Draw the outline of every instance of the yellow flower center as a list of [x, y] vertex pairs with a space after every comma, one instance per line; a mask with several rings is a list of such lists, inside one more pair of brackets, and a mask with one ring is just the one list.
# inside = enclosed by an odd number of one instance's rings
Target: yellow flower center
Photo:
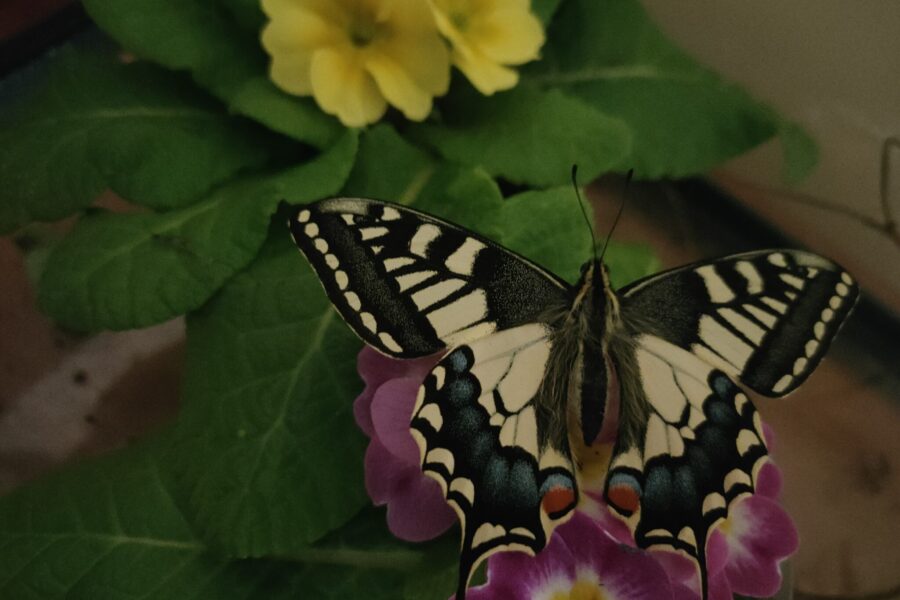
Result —
[[365, 19], [357, 19], [353, 20], [349, 27], [348, 34], [350, 40], [353, 45], [358, 48], [364, 47], [370, 44], [378, 34], [378, 26], [374, 21]]
[[557, 592], [552, 595], [551, 600], [608, 600], [598, 582], [579, 579], [572, 586], [568, 592]]

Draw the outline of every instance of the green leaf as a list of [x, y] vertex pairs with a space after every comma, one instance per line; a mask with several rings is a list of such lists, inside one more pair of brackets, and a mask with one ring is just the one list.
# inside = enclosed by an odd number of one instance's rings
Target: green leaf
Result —
[[577, 203], [577, 199], [571, 186], [563, 186], [540, 191], [530, 191], [518, 194], [508, 199], [504, 204], [502, 212], [503, 234], [500, 241], [504, 245], [528, 258], [571, 283], [578, 280], [581, 265], [591, 258], [591, 234]]
[[213, 555], [195, 535], [174, 503], [165, 473], [164, 441], [143, 444], [119, 454], [73, 468], [16, 491], [0, 500], [0, 597], [22, 599], [101, 599], [126, 600], [138, 597], [150, 599], [187, 598], [250, 599], [270, 587], [277, 565], [228, 562]]
[[356, 145], [355, 133], [349, 132], [331, 149], [310, 162], [275, 175], [246, 178], [221, 187], [200, 203], [181, 210], [158, 214], [118, 214], [102, 213], [84, 217], [71, 234], [56, 246], [47, 263], [40, 282], [39, 301], [42, 308], [62, 325], [77, 330], [125, 329], [151, 325], [198, 308], [229, 278], [252, 260], [265, 239], [270, 218], [277, 202], [283, 198], [307, 200], [332, 195], [343, 185], [355, 155]]
[[614, 289], [618, 289], [643, 277], [651, 275], [659, 271], [660, 267], [660, 262], [651, 247], [641, 244], [616, 242], [611, 240], [604, 256], [604, 261], [609, 269], [611, 282]]
[[779, 128], [777, 116], [738, 87], [730, 84], [698, 64], [670, 43], [651, 21], [636, 0], [597, 2], [593, 0], [570, 0], [562, 5], [548, 30], [548, 42], [543, 50], [544, 59], [526, 69], [523, 79], [533, 84], [556, 87], [571, 92], [605, 115], [620, 118], [630, 127], [633, 137], [632, 151], [615, 165], [620, 172], [634, 167], [636, 176], [644, 178], [679, 177], [701, 173], [771, 138]]
[[551, 21], [560, 4], [560, 0], [533, 0], [532, 5], [532, 10], [538, 17], [545, 26]]
[[428, 181], [412, 204], [413, 208], [437, 215], [451, 222], [473, 230], [492, 239], [498, 239], [500, 235], [503, 204], [503, 198], [495, 181], [482, 170], [444, 163], [436, 167]]
[[365, 131], [362, 137], [356, 163], [353, 168], [343, 191], [344, 195], [371, 198], [407, 204], [411, 202], [417, 197], [432, 175], [435, 167], [432, 157], [400, 136], [392, 126], [385, 124], [379, 124]]
[[[233, 20], [233, 15], [215, 3], [190, 0], [179, 2], [168, 0], [85, 0], [84, 6], [97, 24], [128, 49], [143, 57], [172, 69], [190, 70], [197, 82], [222, 100], [234, 111], [254, 119], [279, 132], [320, 148], [328, 147], [343, 129], [337, 120], [320, 111], [311, 99], [292, 97], [278, 90], [267, 78], [268, 60], [260, 44], [258, 31], [249, 30]], [[231, 11], [239, 6], [233, 1]]]
[[803, 128], [797, 124], [786, 120], [781, 122], [779, 137], [782, 147], [784, 158], [783, 177], [788, 183], [795, 184], [804, 180], [814, 169], [818, 162], [819, 156], [819, 149], [816, 143]]
[[107, 187], [131, 201], [157, 208], [174, 208], [194, 201], [213, 186], [240, 170], [259, 165], [267, 159], [266, 140], [260, 130], [228, 115], [184, 79], [146, 64], [123, 65], [93, 54], [66, 52], [55, 60], [44, 89], [11, 124], [0, 124], [0, 144], [16, 151], [4, 153], [0, 161], [0, 181], [7, 200], [0, 204], [0, 231], [7, 231], [32, 220], [52, 220], [64, 217], [90, 204]]
[[208, 306], [189, 318], [185, 404], [179, 424], [180, 479], [188, 512], [204, 536], [237, 556], [292, 555], [340, 525], [368, 503], [363, 487], [364, 437], [354, 423], [351, 403], [362, 387], [354, 365], [360, 344], [330, 305], [313, 271], [291, 243], [286, 226], [275, 222], [272, 237], [255, 262], [226, 285]]
[[448, 159], [462, 163], [482, 167], [491, 175], [503, 177], [515, 183], [542, 186], [562, 184], [569, 180], [572, 165], [576, 163], [586, 181], [621, 163], [630, 150], [630, 138], [628, 130], [618, 119], [609, 117], [581, 100], [556, 89], [543, 90], [521, 85], [514, 90], [486, 98], [470, 90], [457, 93], [441, 105], [443, 120], [441, 124], [428, 123], [412, 128], [413, 135], [422, 138]]

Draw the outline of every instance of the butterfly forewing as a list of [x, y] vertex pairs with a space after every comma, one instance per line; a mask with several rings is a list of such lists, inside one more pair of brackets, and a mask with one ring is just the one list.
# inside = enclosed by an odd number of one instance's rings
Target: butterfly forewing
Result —
[[422, 384], [411, 428], [419, 444], [424, 472], [438, 481], [459, 516], [463, 534], [458, 597], [462, 598], [471, 573], [485, 557], [500, 550], [518, 550], [534, 554], [543, 548], [556, 526], [569, 517], [577, 501], [578, 492], [567, 439], [553, 439], [539, 417], [538, 396], [542, 393], [547, 364], [553, 351], [548, 325], [531, 324], [506, 330], [456, 348], [441, 360]]
[[639, 547], [671, 549], [684, 552], [699, 562], [704, 586], [706, 542], [713, 527], [727, 516], [734, 502], [755, 491], [757, 476], [768, 455], [760, 419], [751, 402], [726, 373], [708, 364], [691, 353], [655, 336], [645, 334], [636, 338], [633, 350], [622, 349], [619, 354], [622, 401], [620, 430], [606, 483], [605, 496], [610, 507], [629, 524]]
[[289, 223], [294, 240], [315, 269], [329, 297], [348, 324], [368, 344], [391, 357], [410, 358], [429, 355], [448, 347], [532, 320], [549, 306], [566, 303], [567, 284], [530, 262], [469, 231], [408, 208], [367, 199], [335, 198], [298, 208]]
[[751, 389], [768, 396], [782, 396], [792, 391], [804, 381], [822, 359], [831, 341], [856, 301], [859, 290], [850, 275], [830, 261], [806, 252], [786, 250], [769, 250], [736, 255], [710, 262], [694, 264], [650, 277], [621, 290], [623, 319], [636, 331], [652, 333], [692, 352], [707, 362], [736, 377]]

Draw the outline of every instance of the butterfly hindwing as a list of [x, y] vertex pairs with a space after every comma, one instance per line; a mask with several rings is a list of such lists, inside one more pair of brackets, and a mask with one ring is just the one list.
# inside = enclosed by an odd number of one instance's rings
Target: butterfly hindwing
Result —
[[568, 285], [541, 268], [474, 233], [425, 214], [398, 205], [358, 198], [333, 198], [297, 208], [289, 222], [294, 240], [316, 271], [329, 298], [348, 324], [366, 343], [385, 354], [400, 358], [427, 356], [445, 348], [532, 320], [547, 306], [565, 301]]
[[697, 263], [662, 273], [637, 282], [621, 290], [623, 319], [637, 331], [651, 333], [689, 350], [710, 364], [717, 366], [760, 394], [774, 397], [786, 395], [802, 383], [820, 362], [834, 336], [856, 301], [859, 290], [850, 275], [830, 261], [806, 252], [789, 250], [767, 250], [736, 255], [709, 262]]
[[622, 383], [621, 425], [606, 482], [605, 497], [608, 504], [629, 526], [639, 547], [668, 549], [685, 553], [696, 561], [700, 567], [702, 583], [706, 587], [705, 557], [706, 543], [713, 528], [728, 515], [733, 503], [754, 492], [758, 474], [767, 457], [764, 434], [758, 414], [747, 396], [726, 373], [708, 364], [689, 352], [653, 335], [643, 334], [634, 340], [633, 350], [620, 355], [620, 375]]
[[554, 528], [568, 518], [577, 503], [578, 493], [567, 437], [556, 439], [544, 419], [540, 404], [546, 369], [552, 350], [549, 328], [543, 324], [530, 324], [506, 330], [453, 349], [436, 365], [422, 385], [411, 426], [420, 448], [424, 472], [436, 480], [460, 518], [463, 537], [458, 598], [462, 598], [473, 569], [488, 555], [501, 550], [520, 550], [534, 555], [545, 546]]

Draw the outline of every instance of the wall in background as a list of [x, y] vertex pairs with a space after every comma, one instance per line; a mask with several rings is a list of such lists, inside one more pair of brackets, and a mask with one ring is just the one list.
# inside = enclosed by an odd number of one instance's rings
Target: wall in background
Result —
[[[890, 136], [900, 136], [900, 2], [876, 0], [845, 1], [841, 0], [756, 0], [694, 0], [690, 2], [642, 0], [661, 28], [689, 53], [753, 93], [805, 127], [821, 146], [820, 165], [810, 178], [794, 189], [836, 205], [850, 208], [876, 219], [881, 219], [879, 194], [880, 158], [883, 141]], [[859, 278], [865, 290], [900, 314], [900, 247], [873, 229], [841, 215], [789, 201], [783, 195], [759, 188], [790, 189], [781, 177], [780, 148], [774, 142], [731, 163], [715, 174], [721, 184], [801, 243], [839, 261]], [[890, 196], [895, 216], [900, 217], [900, 148], [892, 154], [892, 181]]]

